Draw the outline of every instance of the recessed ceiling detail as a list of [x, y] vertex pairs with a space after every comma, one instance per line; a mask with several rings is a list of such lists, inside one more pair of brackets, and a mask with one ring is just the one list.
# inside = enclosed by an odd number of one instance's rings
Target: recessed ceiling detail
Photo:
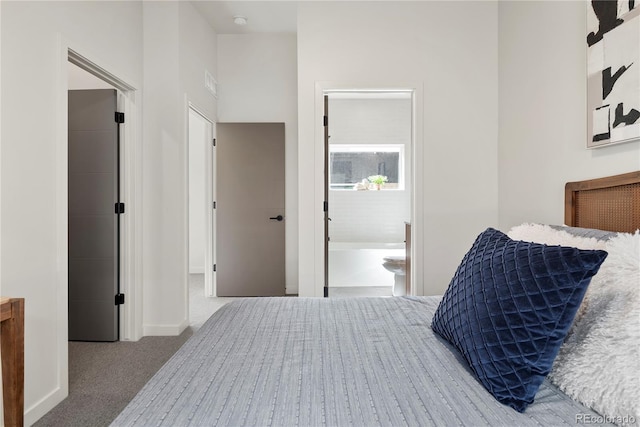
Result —
[[247, 19], [246, 17], [238, 15], [237, 15], [233, 17], [233, 20], [234, 24], [244, 26], [242, 25], [247, 25], [248, 20]]

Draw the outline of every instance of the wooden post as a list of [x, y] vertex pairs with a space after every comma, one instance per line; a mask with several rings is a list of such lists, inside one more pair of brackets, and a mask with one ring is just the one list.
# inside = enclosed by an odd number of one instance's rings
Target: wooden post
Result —
[[2, 361], [2, 372], [4, 419], [5, 427], [22, 427], [24, 423], [24, 308], [24, 298], [0, 298], [0, 349]]

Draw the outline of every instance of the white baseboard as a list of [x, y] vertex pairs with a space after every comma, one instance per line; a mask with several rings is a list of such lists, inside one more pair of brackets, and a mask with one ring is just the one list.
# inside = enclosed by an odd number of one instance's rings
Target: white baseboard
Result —
[[204, 267], [196, 267], [190, 266], [189, 269], [189, 274], [204, 274]]
[[62, 388], [58, 387], [40, 400], [25, 410], [24, 417], [24, 425], [28, 427], [32, 425], [50, 411], [67, 397], [68, 393], [65, 393]]
[[180, 324], [176, 325], [143, 325], [143, 336], [176, 336], [181, 334], [189, 325], [188, 319], [184, 319]]

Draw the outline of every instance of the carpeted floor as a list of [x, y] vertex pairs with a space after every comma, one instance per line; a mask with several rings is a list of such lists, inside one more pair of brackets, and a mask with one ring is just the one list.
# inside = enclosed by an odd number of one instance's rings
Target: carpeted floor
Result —
[[203, 290], [203, 275], [190, 275], [190, 312], [191, 326], [179, 336], [169, 337], [145, 337], [137, 342], [98, 343], [90, 342], [69, 342], [69, 396], [51, 411], [33, 425], [37, 427], [91, 427], [108, 426], [144, 385], [180, 347], [214, 312], [232, 299], [228, 298], [205, 298]]
[[79, 427], [108, 426], [142, 387], [155, 373], [193, 333], [193, 329], [187, 329], [179, 337], [145, 337], [136, 342], [97, 343], [87, 342], [69, 342], [69, 396], [33, 426], [52, 426]]
[[[69, 342], [69, 396], [33, 426], [39, 427], [93, 427], [108, 426], [151, 377], [214, 312], [234, 298], [204, 298], [204, 275], [190, 275], [190, 327], [177, 337], [145, 337], [137, 342], [95, 343], [91, 342]], [[356, 287], [352, 288], [331, 288], [330, 297], [375, 296], [391, 296], [391, 287], [377, 288]]]

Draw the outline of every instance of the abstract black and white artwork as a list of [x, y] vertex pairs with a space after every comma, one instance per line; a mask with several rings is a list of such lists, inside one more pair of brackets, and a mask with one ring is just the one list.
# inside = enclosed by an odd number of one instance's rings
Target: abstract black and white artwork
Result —
[[640, 0], [593, 0], [587, 3], [587, 55], [588, 59], [587, 72], [588, 141], [587, 147], [591, 148], [639, 139], [640, 135]]

